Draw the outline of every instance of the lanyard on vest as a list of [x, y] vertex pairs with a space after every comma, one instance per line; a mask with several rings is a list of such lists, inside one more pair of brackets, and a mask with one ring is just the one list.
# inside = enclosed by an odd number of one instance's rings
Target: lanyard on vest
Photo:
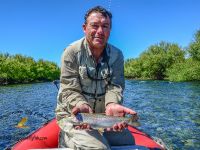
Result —
[[[87, 75], [89, 79], [95, 82], [96, 82], [96, 86], [95, 91], [94, 93], [90, 93], [85, 91], [82, 91], [82, 93], [89, 96], [94, 98], [95, 99], [93, 107], [93, 111], [95, 112], [96, 102], [99, 96], [100, 97], [104, 95], [105, 95], [105, 91], [104, 93], [97, 94], [97, 82], [105, 80], [107, 80], [107, 86], [106, 84], [105, 89], [106, 91], [106, 87], [111, 83], [110, 79], [111, 81], [111, 71], [109, 63], [110, 56], [107, 55], [107, 53], [106, 49], [104, 49], [103, 54], [103, 58], [102, 62], [105, 62], [106, 65], [108, 70], [108, 75], [106, 77], [102, 77], [98, 78], [98, 73], [101, 66], [101, 63], [98, 63], [95, 68], [96, 73], [94, 78], [92, 75], [91, 75], [86, 62], [87, 62], [87, 57], [85, 57], [85, 60], [84, 60], [86, 68]], [[80, 60], [80, 64], [83, 64], [81, 63], [83, 60], [83, 52], [80, 57], [81, 57]], [[110, 53], [110, 48], [108, 47], [109, 55]]]

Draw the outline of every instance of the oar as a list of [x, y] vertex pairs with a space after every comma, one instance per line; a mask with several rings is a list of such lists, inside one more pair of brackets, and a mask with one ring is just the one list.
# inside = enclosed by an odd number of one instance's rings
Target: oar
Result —
[[59, 80], [55, 80], [54, 79], [53, 83], [56, 87], [58, 91], [59, 89], [58, 84], [61, 82]]

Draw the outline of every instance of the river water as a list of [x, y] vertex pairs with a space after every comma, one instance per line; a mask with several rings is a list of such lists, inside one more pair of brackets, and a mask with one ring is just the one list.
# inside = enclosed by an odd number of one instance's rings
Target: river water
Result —
[[[200, 149], [200, 82], [178, 82], [178, 83], [163, 81], [146, 81], [126, 80], [126, 88], [124, 92], [124, 105], [137, 111], [140, 118], [141, 125], [140, 129], [151, 135], [162, 139], [166, 144], [166, 145], [172, 149], [177, 149], [195, 150]], [[37, 129], [49, 120], [55, 117], [54, 113], [56, 102], [57, 88], [51, 83], [37, 83], [35, 84], [29, 84], [6, 86], [0, 86], [0, 149], [3, 149]], [[26, 125], [28, 128], [21, 129], [15, 127], [20, 120], [25, 117], [28, 118]]]

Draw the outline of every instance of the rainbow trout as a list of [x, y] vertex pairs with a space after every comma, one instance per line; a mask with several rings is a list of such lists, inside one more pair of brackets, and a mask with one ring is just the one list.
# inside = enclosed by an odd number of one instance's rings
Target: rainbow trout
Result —
[[97, 129], [103, 129], [112, 127], [113, 125], [117, 123], [124, 122], [135, 127], [141, 126], [140, 125], [140, 124], [137, 120], [137, 116], [127, 117], [119, 117], [111, 116], [107, 116], [104, 114], [98, 114], [82, 113], [78, 113], [76, 116], [76, 121], [74, 121], [78, 124], [76, 125], [81, 124], [82, 124], [86, 123], [90, 125], [92, 127], [90, 128]]

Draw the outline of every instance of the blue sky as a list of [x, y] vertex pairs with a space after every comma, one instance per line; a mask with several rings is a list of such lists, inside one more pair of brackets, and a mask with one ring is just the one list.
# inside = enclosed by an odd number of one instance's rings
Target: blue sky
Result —
[[150, 46], [154, 44], [158, 44], [161, 41], [176, 43], [183, 47], [185, 47], [193, 40], [194, 34], [200, 27], [200, 0], [0, 0], [0, 52], [7, 52], [11, 54], [19, 53], [23, 55], [30, 56], [37, 60], [41, 58], [45, 60], [53, 61], [60, 65], [60, 58], [64, 48], [73, 41], [79, 39], [84, 36], [82, 29], [82, 25], [85, 12], [90, 8], [97, 5], [100, 5], [110, 10], [113, 15], [113, 26], [109, 42], [120, 48], [123, 52], [125, 59], [139, 57], [140, 54]]

